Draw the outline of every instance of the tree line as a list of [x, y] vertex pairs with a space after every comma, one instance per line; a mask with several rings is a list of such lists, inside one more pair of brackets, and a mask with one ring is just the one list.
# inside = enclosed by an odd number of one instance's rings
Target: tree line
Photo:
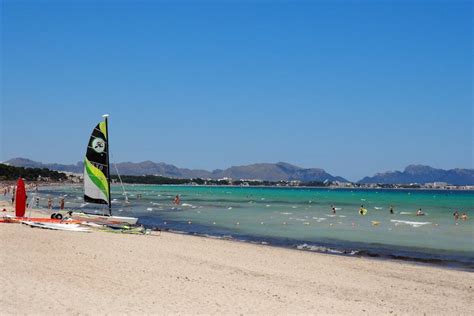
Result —
[[0, 181], [7, 181], [16, 180], [20, 177], [26, 179], [24, 180], [33, 181], [41, 180], [48, 181], [63, 181], [68, 179], [66, 174], [44, 168], [31, 168], [17, 167], [4, 164], [0, 164]]

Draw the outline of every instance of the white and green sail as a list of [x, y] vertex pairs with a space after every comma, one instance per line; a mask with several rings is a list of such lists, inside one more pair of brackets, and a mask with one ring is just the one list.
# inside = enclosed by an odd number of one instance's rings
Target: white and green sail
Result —
[[110, 186], [109, 163], [108, 126], [107, 116], [104, 121], [99, 123], [94, 129], [88, 143], [86, 155], [84, 162], [84, 200], [87, 202], [101, 204], [107, 204], [109, 207], [109, 214], [110, 212]]

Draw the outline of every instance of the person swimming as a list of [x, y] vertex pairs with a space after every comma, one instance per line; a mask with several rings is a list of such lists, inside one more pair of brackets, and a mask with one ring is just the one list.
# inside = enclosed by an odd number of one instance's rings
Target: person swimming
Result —
[[174, 204], [176, 205], [180, 205], [180, 199], [179, 195], [176, 195], [174, 199]]
[[332, 213], [335, 214], [336, 214], [336, 209], [334, 205], [331, 205]]
[[362, 204], [359, 210], [359, 214], [362, 215], [366, 215], [364, 214], [368, 211], [364, 208], [364, 204], [363, 206]]
[[421, 208], [417, 211], [416, 216], [424, 216], [425, 214], [426, 213], [422, 212]]
[[394, 214], [394, 211], [393, 206], [390, 206], [390, 214]]
[[459, 218], [459, 214], [457, 210], [455, 210], [453, 214], [455, 220], [457, 221]]
[[466, 213], [464, 213], [461, 215], [461, 219], [464, 221], [467, 221], [468, 219], [468, 217]]

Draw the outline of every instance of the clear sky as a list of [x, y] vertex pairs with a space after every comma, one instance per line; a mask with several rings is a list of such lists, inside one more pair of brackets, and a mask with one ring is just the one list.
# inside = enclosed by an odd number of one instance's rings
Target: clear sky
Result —
[[473, 167], [473, 1], [226, 1], [222, 2], [124, 1], [3, 1], [1, 5], [1, 137], [0, 160], [23, 157], [44, 162], [75, 163], [83, 159], [89, 134], [104, 112], [110, 114], [112, 161], [162, 161], [182, 167], [211, 169], [258, 162], [288, 162], [304, 167], [322, 167], [332, 174], [356, 180], [379, 171], [402, 169], [408, 164], [419, 163], [442, 168]]

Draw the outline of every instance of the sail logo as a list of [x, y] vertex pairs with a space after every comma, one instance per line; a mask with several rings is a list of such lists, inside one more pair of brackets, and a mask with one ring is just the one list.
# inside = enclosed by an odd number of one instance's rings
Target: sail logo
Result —
[[98, 153], [103, 153], [105, 149], [105, 141], [103, 139], [99, 138], [95, 138], [92, 142], [92, 148]]

